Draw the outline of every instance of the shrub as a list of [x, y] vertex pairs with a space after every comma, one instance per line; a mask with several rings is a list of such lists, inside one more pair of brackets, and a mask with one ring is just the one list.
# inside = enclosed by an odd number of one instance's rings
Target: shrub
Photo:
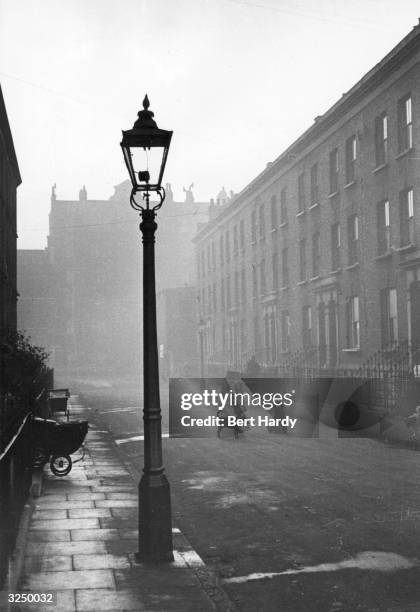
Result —
[[31, 405], [42, 390], [47, 366], [48, 354], [44, 348], [31, 344], [30, 339], [21, 332], [10, 332], [1, 346], [0, 356], [2, 373], [0, 387], [1, 394], [9, 393]]

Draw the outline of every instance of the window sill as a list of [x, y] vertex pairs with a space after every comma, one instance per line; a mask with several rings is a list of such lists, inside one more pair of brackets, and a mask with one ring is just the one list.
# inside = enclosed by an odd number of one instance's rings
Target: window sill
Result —
[[413, 243], [409, 243], [409, 244], [393, 249], [397, 252], [402, 252], [417, 248], [415, 247], [417, 246]]
[[304, 210], [299, 211], [296, 215], [296, 217], [300, 217], [304, 215], [306, 211]]
[[310, 210], [310, 211], [315, 209], [319, 207], [319, 203], [317, 203], [319, 202], [315, 203], [309, 206], [308, 210]]
[[340, 266], [339, 268], [335, 268], [337, 269], [331, 271], [330, 274], [331, 275], [335, 275], [341, 272], [342, 270]]
[[355, 262], [355, 263], [349, 265], [345, 267], [345, 270], [351, 270], [357, 268], [359, 266], [359, 262]]
[[271, 229], [270, 232], [270, 233], [274, 233], [277, 232], [277, 227], [275, 227]]
[[375, 257], [375, 260], [378, 261], [382, 260], [387, 259], [392, 256], [392, 250], [387, 250], [387, 251]]
[[306, 284], [307, 284], [308, 281], [305, 279], [306, 280], [302, 280], [297, 283], [297, 286], [302, 286]]
[[373, 170], [373, 174], [377, 173], [386, 168], [387, 168], [388, 164], [388, 162], [386, 162], [378, 166]]
[[309, 281], [312, 282], [318, 281], [321, 277], [319, 274], [315, 276], [310, 278]]
[[357, 184], [356, 183], [356, 182], [353, 178], [353, 180], [344, 185], [344, 189], [347, 189]]
[[339, 194], [339, 191], [337, 190], [331, 193], [327, 196], [329, 200], [333, 198]]
[[285, 291], [289, 289], [289, 285], [288, 285], [281, 287], [281, 291]]
[[411, 148], [406, 149], [398, 154], [395, 158], [397, 160], [405, 156], [411, 152], [413, 151], [413, 147], [409, 147]]
[[285, 221], [283, 222], [278, 226], [281, 228], [283, 228], [287, 226], [289, 224], [287, 223], [289, 222]]
[[340, 349], [343, 351], [341, 352], [355, 353], [360, 351], [360, 347], [357, 347], [353, 348], [346, 348]]

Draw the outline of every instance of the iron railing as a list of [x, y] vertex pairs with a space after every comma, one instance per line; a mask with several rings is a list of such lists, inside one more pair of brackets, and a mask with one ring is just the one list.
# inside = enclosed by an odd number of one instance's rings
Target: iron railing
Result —
[[[31, 477], [33, 458], [31, 428], [31, 418], [28, 412], [18, 424], [14, 434], [0, 450], [0, 589], [2, 588], [7, 572], [10, 557], [15, 543], [20, 519], [25, 502], [28, 496], [31, 483]], [[7, 400], [3, 400], [3, 417], [6, 410], [4, 406]], [[11, 430], [2, 428], [4, 441], [4, 433]], [[7, 409], [10, 409], [10, 401], [8, 404]]]

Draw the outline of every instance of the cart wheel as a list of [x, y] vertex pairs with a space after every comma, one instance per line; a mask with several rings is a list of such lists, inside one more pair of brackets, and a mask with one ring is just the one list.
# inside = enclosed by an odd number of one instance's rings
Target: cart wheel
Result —
[[72, 461], [70, 456], [66, 455], [61, 456], [55, 455], [51, 457], [50, 468], [53, 474], [60, 477], [65, 476], [71, 471], [72, 467]]

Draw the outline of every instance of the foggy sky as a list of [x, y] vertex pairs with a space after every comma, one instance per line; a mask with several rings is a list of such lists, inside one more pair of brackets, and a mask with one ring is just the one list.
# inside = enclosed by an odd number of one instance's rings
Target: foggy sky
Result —
[[109, 198], [115, 185], [127, 178], [119, 145], [122, 130], [131, 127], [147, 91], [159, 127], [175, 130], [164, 180], [172, 183], [176, 198], [183, 199], [182, 187], [194, 182], [195, 199], [208, 201], [224, 186], [238, 192], [284, 149], [376, 63], [418, 22], [418, 3], [413, 0], [394, 2], [387, 0], [173, 0], [0, 0], [0, 77], [23, 181], [18, 191], [18, 248], [44, 248], [47, 231], [51, 185], [56, 182], [58, 199], [76, 199], [81, 185], [86, 184], [89, 199]]

